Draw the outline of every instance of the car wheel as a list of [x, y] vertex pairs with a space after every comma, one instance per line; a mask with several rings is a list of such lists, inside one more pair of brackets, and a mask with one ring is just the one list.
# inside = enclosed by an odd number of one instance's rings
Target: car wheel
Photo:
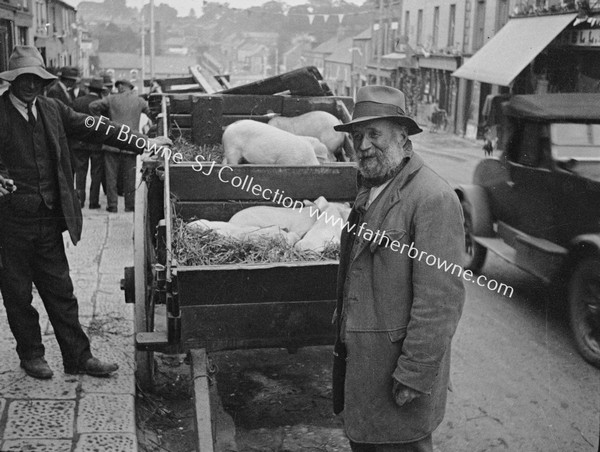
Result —
[[487, 253], [487, 249], [474, 241], [473, 237], [472, 216], [471, 210], [469, 204], [462, 200], [461, 205], [463, 212], [464, 220], [465, 242], [465, 248], [463, 264], [463, 268], [466, 270], [470, 270], [475, 273], [480, 272], [484, 264]]
[[579, 352], [585, 359], [596, 367], [600, 367], [600, 257], [587, 257], [578, 262], [570, 278], [568, 289], [568, 294], [570, 322], [576, 345]]

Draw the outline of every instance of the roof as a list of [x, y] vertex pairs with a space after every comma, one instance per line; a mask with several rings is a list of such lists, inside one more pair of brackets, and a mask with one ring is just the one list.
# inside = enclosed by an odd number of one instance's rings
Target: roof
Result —
[[368, 40], [372, 38], [372, 31], [371, 27], [368, 28], [364, 30], [364, 31], [353, 37], [354, 40]]
[[537, 55], [555, 39], [562, 30], [575, 18], [576, 13], [541, 16], [512, 18], [474, 55], [456, 71], [452, 75], [456, 77], [504, 86], [509, 86], [513, 81]]
[[330, 39], [326, 41], [325, 41], [309, 51], [312, 53], [320, 53], [329, 54], [333, 53], [336, 49], [340, 41], [338, 41], [337, 37], [334, 37]]
[[[189, 67], [197, 64], [195, 57], [172, 55], [162, 55], [160, 56], [155, 56], [154, 63], [154, 67], [155, 73], [164, 74], [189, 74]], [[98, 52], [99, 67], [103, 69], [141, 69], [141, 56], [134, 53], [116, 53]], [[146, 55], [145, 61], [147, 70], [149, 67], [149, 55]]]
[[337, 47], [334, 52], [324, 58], [325, 62], [331, 62], [347, 64], [352, 64], [352, 53], [351, 49], [352, 45], [352, 38], [346, 38], [338, 43]]
[[594, 93], [563, 93], [559, 94], [516, 95], [503, 105], [505, 114], [515, 117], [544, 121], [559, 121], [561, 122], [594, 120], [600, 123], [600, 94]]

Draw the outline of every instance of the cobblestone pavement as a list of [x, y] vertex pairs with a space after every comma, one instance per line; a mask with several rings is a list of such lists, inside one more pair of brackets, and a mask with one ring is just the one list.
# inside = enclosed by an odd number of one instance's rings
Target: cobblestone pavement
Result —
[[[73, 280], [80, 307], [80, 321], [90, 336], [93, 354], [102, 359], [119, 363], [119, 370], [109, 378], [94, 378], [86, 375], [76, 376], [64, 374], [58, 345], [39, 296], [34, 293], [34, 303], [40, 315], [47, 360], [54, 371], [54, 377], [49, 380], [37, 380], [30, 377], [20, 368], [14, 341], [9, 329], [3, 304], [0, 308], [0, 451], [84, 452], [88, 451], [137, 452], [134, 402], [135, 395], [133, 331], [133, 305], [126, 305], [120, 286], [124, 266], [132, 263], [132, 247], [133, 213], [108, 214], [104, 209], [91, 211], [86, 208], [84, 212], [84, 228], [81, 242], [74, 247], [67, 237], [65, 243]], [[120, 213], [124, 208], [121, 200]]]

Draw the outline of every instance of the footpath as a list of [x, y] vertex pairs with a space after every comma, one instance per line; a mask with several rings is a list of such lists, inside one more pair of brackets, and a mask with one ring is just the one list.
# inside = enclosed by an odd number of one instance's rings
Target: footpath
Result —
[[94, 210], [84, 209], [84, 228], [81, 242], [75, 247], [65, 236], [66, 250], [77, 297], [79, 301], [81, 323], [89, 334], [94, 355], [101, 359], [118, 363], [120, 369], [109, 378], [95, 378], [85, 375], [78, 376], [66, 375], [63, 371], [60, 352], [41, 300], [34, 290], [34, 303], [40, 315], [47, 360], [55, 374], [51, 380], [38, 380], [30, 377], [20, 368], [14, 341], [9, 329], [3, 302], [0, 306], [0, 451], [79, 452], [95, 451], [112, 452], [136, 452], [135, 396], [133, 320], [133, 305], [126, 305], [120, 286], [124, 266], [133, 264], [132, 246], [133, 213], [123, 213], [123, 199], [120, 198], [119, 214], [109, 214], [104, 209]]

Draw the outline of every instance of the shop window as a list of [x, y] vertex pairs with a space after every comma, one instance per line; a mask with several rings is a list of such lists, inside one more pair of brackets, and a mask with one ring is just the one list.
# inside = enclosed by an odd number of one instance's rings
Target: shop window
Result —
[[18, 29], [18, 35], [17, 37], [19, 45], [28, 45], [28, 28], [26, 27], [19, 26]]
[[450, 5], [449, 16], [448, 34], [448, 38], [447, 47], [453, 47], [455, 43], [455, 38], [456, 16], [456, 4]]

